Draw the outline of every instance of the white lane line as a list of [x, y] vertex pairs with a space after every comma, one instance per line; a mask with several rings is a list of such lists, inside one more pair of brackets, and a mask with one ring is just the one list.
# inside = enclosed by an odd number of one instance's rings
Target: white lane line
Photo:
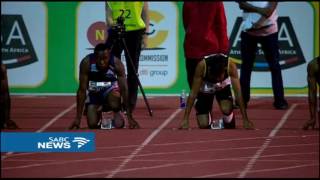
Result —
[[46, 124], [41, 128], [35, 132], [43, 132], [45, 130], [59, 119], [70, 111], [74, 108], [76, 107], [76, 103], [75, 103], [73, 104], [69, 107], [70, 108], [64, 110], [64, 111], [61, 112], [56, 116], [52, 119]]
[[244, 178], [249, 171], [250, 173], [250, 171], [265, 149], [267, 148], [270, 143], [272, 139], [277, 133], [283, 125], [287, 120], [289, 116], [293, 111], [297, 105], [298, 104], [293, 104], [290, 108], [283, 116], [280, 121], [276, 126], [270, 133], [268, 136], [268, 137], [263, 144], [260, 149], [258, 149], [254, 155], [247, 164], [243, 171], [242, 170], [238, 177], [239, 178]]
[[[98, 158], [89, 158], [85, 159], [69, 160], [58, 161], [53, 159], [52, 160], [48, 160], [18, 159], [7, 160], [7, 161], [12, 162], [18, 162], [22, 161], [27, 162], [27, 161], [31, 162], [38, 162], [32, 164], [17, 166], [7, 167], [3, 167], [2, 170], [23, 169], [27, 168], [40, 167], [48, 166], [53, 165], [63, 165], [82, 162], [88, 162], [92, 161], [94, 164], [94, 161], [100, 161], [109, 162], [107, 161], [120, 162], [124, 159], [128, 157], [126, 156], [116, 156], [118, 157]], [[244, 147], [240, 148], [221, 148], [217, 149], [213, 148], [199, 150], [189, 151], [175, 151], [169, 152], [155, 153], [151, 153], [136, 155], [136, 157], [146, 157], [164, 155], [186, 154], [205, 152], [214, 152], [221, 151], [225, 152], [227, 151], [244, 150], [253, 149], [257, 149], [260, 147]], [[307, 152], [302, 153], [293, 153], [277, 154], [260, 156], [265, 158], [270, 157], [292, 156], [307, 155], [315, 155], [318, 153], [314, 152]], [[305, 146], [309, 144], [301, 144], [297, 145], [275, 146], [274, 147], [278, 148], [279, 147], [283, 148], [288, 147], [300, 147], [298, 146], [307, 147]], [[148, 161], [152, 159], [148, 158], [147, 160], [135, 160], [135, 162], [138, 161]], [[244, 161], [246, 161], [249, 159], [249, 155], [248, 158], [244, 159], [238, 158]], [[198, 160], [182, 160], [185, 161], [200, 161]], [[263, 161], [278, 161], [276, 160], [260, 160]], [[180, 160], [171, 159], [173, 160], [168, 160], [171, 161], [178, 161]], [[300, 160], [303, 161], [311, 161], [309, 160]], [[155, 159], [151, 161], [159, 161]], [[316, 145], [317, 144], [312, 144], [312, 146]], [[270, 148], [273, 146], [268, 146]], [[40, 162], [45, 162], [43, 163], [38, 163]], [[283, 160], [286, 161], [290, 161], [288, 160]]]
[[168, 124], [172, 121], [181, 110], [182, 109], [178, 109], [167, 119], [156, 129], [146, 138], [144, 142], [131, 153], [116, 169], [112, 171], [111, 172], [106, 178], [111, 178], [114, 176], [123, 169], [124, 166], [134, 158], [136, 154], [137, 154], [147, 145], [148, 145], [151, 140]]
[[[265, 139], [268, 137], [266, 136], [260, 136], [262, 137], [243, 138], [224, 139], [216, 140], [189, 141], [172, 143], [156, 143], [149, 146], [172, 146], [186, 144], [201, 144], [206, 143], [225, 142], [237, 141], [252, 140]], [[137, 147], [140, 145], [129, 145], [125, 146], [125, 145], [123, 146], [104, 147], [96, 147], [97, 152], [98, 151], [101, 151], [110, 149], [114, 149], [129, 148]], [[318, 137], [318, 135], [299, 135], [295, 136], [277, 136], [272, 139], [276, 139], [295, 138], [305, 138]], [[18, 154], [12, 154], [11, 157], [24, 156], [32, 155], [37, 153], [20, 153]]]
[[[151, 166], [142, 166], [135, 168], [124, 169], [120, 172], [131, 172], [144, 171], [154, 169], [168, 168], [173, 167], [177, 167], [181, 166], [184, 167], [188, 165], [190, 165], [194, 166], [198, 164], [202, 164], [207, 163], [224, 161], [228, 162], [233, 161], [239, 162], [240, 161], [244, 161], [250, 157], [248, 155], [248, 157], [228, 158], [218, 159], [198, 160], [185, 160], [184, 162], [176, 161], [175, 161], [171, 163], [162, 164]], [[93, 172], [82, 174], [77, 175], [73, 175], [65, 177], [63, 178], [78, 178], [86, 176], [92, 176], [97, 177], [97, 175], [104, 174], [110, 171], [104, 171], [102, 172]], [[240, 172], [241, 171], [233, 171], [231, 172], [217, 173], [209, 175], [201, 176], [201, 178], [204, 177], [216, 176], [227, 175], [236, 174]], [[287, 167], [283, 167], [281, 168], [277, 168], [270, 170], [271, 169], [254, 170], [249, 171], [251, 172], [267, 171], [278, 170], [282, 170]], [[312, 163], [312, 166], [319, 166], [319, 163]]]
[[[279, 168], [274, 168], [266, 169], [268, 168], [257, 170], [250, 170], [250, 173], [272, 172], [277, 171], [288, 170], [300, 168], [309, 167], [315, 167], [315, 169], [318, 165], [319, 167], [319, 163], [309, 163], [311, 164], [306, 164], [290, 166], [287, 166]], [[231, 176], [231, 178], [233, 174], [236, 174], [240, 172], [238, 171], [233, 171], [231, 172], [219, 173], [208, 175], [197, 177], [192, 177], [195, 178], [211, 178], [225, 176]], [[269, 175], [264, 176], [266, 177]]]
[[[38, 130], [36, 131], [37, 133], [42, 132], [45, 130], [59, 119], [70, 111], [74, 108], [76, 107], [76, 103], [73, 104], [68, 108], [61, 112], [53, 118], [47, 123]], [[0, 158], [2, 159], [0, 160], [3, 160], [12, 154], [14, 153], [12, 152], [8, 152]]]

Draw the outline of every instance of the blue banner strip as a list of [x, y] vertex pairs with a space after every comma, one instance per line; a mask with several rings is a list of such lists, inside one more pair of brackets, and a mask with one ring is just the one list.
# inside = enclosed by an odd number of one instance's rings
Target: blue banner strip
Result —
[[94, 152], [96, 147], [95, 142], [95, 133], [91, 132], [44, 132], [40, 133], [30, 132], [1, 132], [1, 152]]

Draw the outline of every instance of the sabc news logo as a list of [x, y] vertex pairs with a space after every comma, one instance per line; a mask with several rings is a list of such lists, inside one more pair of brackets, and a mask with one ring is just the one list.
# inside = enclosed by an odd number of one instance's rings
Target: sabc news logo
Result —
[[80, 132], [74, 133], [76, 132], [43, 132], [39, 133], [35, 132], [0, 132], [1, 138], [1, 152], [95, 152], [95, 133], [91, 132]]
[[73, 139], [69, 141], [70, 137], [49, 137], [47, 142], [38, 142], [37, 144], [37, 148], [40, 149], [71, 149], [71, 148], [76, 146], [78, 149], [84, 146], [88, 143], [90, 142], [90, 140], [83, 137], [73, 137]]

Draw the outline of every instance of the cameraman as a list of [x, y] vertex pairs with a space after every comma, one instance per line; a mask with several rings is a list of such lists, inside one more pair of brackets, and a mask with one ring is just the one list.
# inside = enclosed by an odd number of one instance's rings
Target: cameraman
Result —
[[[109, 30], [108, 38], [106, 44], [113, 44], [112, 53], [121, 60], [121, 54], [124, 49], [124, 47], [120, 38], [123, 38], [126, 46], [127, 46], [128, 52], [125, 51], [125, 55], [127, 71], [127, 78], [128, 90], [129, 109], [134, 110], [136, 105], [137, 100], [138, 88], [138, 81], [135, 74], [138, 72], [139, 60], [141, 49], [147, 47], [147, 37], [146, 32], [148, 32], [149, 27], [148, 2], [129, 2], [108, 1], [106, 4], [106, 23]], [[130, 56], [135, 68], [131, 68]], [[118, 18], [123, 18], [123, 22]], [[120, 26], [124, 26], [125, 30]], [[136, 70], [137, 72], [133, 71]]]

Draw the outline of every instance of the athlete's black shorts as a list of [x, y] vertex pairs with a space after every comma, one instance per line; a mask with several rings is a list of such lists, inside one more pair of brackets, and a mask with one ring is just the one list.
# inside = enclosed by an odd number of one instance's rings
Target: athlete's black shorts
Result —
[[197, 101], [195, 107], [197, 114], [197, 115], [202, 114], [208, 114], [210, 111], [211, 113], [214, 98], [216, 97], [217, 101], [219, 102], [223, 100], [228, 100], [232, 102], [230, 103], [233, 103], [233, 99], [230, 85], [227, 86], [221, 90], [217, 91], [214, 93], [207, 93], [199, 92], [197, 97]]

